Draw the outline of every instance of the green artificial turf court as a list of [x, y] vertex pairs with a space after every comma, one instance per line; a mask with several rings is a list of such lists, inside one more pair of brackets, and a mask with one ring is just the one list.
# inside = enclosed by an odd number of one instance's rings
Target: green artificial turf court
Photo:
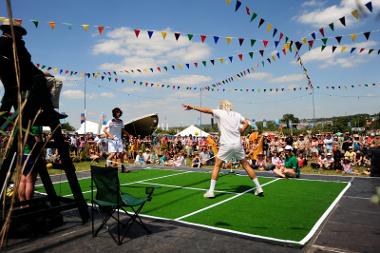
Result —
[[[254, 195], [253, 182], [246, 176], [220, 174], [216, 189], [216, 197], [212, 199], [205, 199], [202, 194], [209, 188], [210, 174], [206, 172], [199, 172], [179, 170], [145, 169], [119, 175], [122, 190], [138, 197], [142, 197], [146, 186], [156, 186], [152, 201], [147, 203], [141, 214], [151, 217], [174, 220], [179, 222], [242, 235], [250, 237], [255, 237], [287, 243], [302, 245], [306, 243], [315, 232], [318, 227], [350, 185], [349, 183], [312, 180], [289, 180], [266, 177], [259, 178], [265, 193], [265, 197], [261, 198]], [[71, 192], [67, 182], [53, 184], [58, 195], [71, 197]], [[79, 180], [85, 200], [91, 200], [90, 178]], [[35, 188], [42, 193], [44, 189], [40, 186]]]

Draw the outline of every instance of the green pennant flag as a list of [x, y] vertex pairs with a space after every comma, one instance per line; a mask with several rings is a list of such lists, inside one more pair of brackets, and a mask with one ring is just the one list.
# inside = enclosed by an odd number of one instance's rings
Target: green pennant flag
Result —
[[206, 68], [206, 61], [202, 61], [202, 63]]
[[285, 39], [285, 43], [287, 43], [289, 39], [286, 35]]
[[257, 17], [257, 13], [253, 12], [252, 16], [251, 17], [250, 22], [251, 22]]
[[251, 47], [253, 47], [256, 42], [256, 40], [255, 39], [251, 39], [250, 41], [251, 43]]
[[321, 49], [321, 53], [326, 47], [326, 45], [322, 45]]
[[31, 20], [35, 26], [37, 28], [38, 28], [39, 22], [38, 20]]
[[329, 26], [332, 31], [334, 31], [334, 23], [330, 23]]
[[192, 40], [193, 36], [193, 34], [187, 34], [187, 36], [190, 42]]
[[324, 44], [326, 45], [326, 44], [328, 40], [328, 38], [323, 38], [321, 39]]
[[369, 54], [370, 54], [375, 50], [373, 49], [369, 49], [368, 55]]
[[249, 55], [251, 59], [253, 59], [253, 55], [254, 53], [253, 52], [249, 52]]

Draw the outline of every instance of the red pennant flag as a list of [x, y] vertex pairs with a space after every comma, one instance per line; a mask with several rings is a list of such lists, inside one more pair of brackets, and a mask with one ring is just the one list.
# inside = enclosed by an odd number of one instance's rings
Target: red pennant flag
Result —
[[243, 54], [239, 54], [238, 56], [241, 61], [243, 60]]
[[237, 40], [239, 40], [239, 44], [241, 47], [244, 41], [244, 38], [240, 38]]
[[157, 69], [160, 73], [161, 72], [161, 68], [159, 67], [157, 67]]
[[140, 31], [139, 29], [134, 29], [134, 32], [137, 38], [139, 37]]
[[201, 41], [203, 44], [205, 42], [206, 36], [207, 35], [200, 35]]
[[362, 53], [365, 49], [366, 48], [361, 48], [359, 52], [360, 53]]
[[264, 47], [267, 47], [269, 41], [267, 40], [263, 40], [263, 43]]
[[319, 31], [324, 38], [325, 36], [324, 29], [322, 28], [320, 28]]
[[284, 48], [283, 47], [282, 51], [285, 56], [286, 54], [286, 49]]
[[196, 68], [198, 67], [198, 63], [196, 61], [194, 64]]
[[179, 32], [175, 32], [177, 33], [174, 33], [176, 41], [178, 41], [179, 37], [180, 37], [180, 33]]
[[104, 30], [104, 26], [98, 26], [98, 31], [101, 36]]
[[312, 48], [313, 46], [314, 41], [313, 40], [309, 40], [308, 42], [309, 46], [309, 48]]
[[279, 39], [280, 41], [283, 37], [285, 35], [281, 32], [280, 31]]

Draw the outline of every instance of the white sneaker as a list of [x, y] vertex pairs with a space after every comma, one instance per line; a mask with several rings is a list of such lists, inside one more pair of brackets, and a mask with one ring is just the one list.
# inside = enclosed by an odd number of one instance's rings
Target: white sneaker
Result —
[[264, 195], [263, 189], [261, 187], [256, 189], [254, 194], [257, 196], [263, 197]]
[[214, 192], [212, 191], [207, 191], [203, 196], [206, 198], [214, 198], [215, 196]]

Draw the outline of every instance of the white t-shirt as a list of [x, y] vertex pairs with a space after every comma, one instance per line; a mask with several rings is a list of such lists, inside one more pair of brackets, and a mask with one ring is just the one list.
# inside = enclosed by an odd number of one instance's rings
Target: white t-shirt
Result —
[[240, 136], [240, 128], [241, 124], [245, 119], [240, 113], [232, 111], [228, 111], [217, 109], [213, 109], [212, 112], [215, 117], [218, 124], [221, 135], [220, 140], [220, 144], [234, 144], [241, 143]]
[[121, 119], [117, 120], [116, 119], [112, 119], [108, 121], [106, 127], [108, 128], [108, 132], [112, 135], [116, 137], [120, 140], [122, 139], [122, 130], [124, 126], [123, 121]]

